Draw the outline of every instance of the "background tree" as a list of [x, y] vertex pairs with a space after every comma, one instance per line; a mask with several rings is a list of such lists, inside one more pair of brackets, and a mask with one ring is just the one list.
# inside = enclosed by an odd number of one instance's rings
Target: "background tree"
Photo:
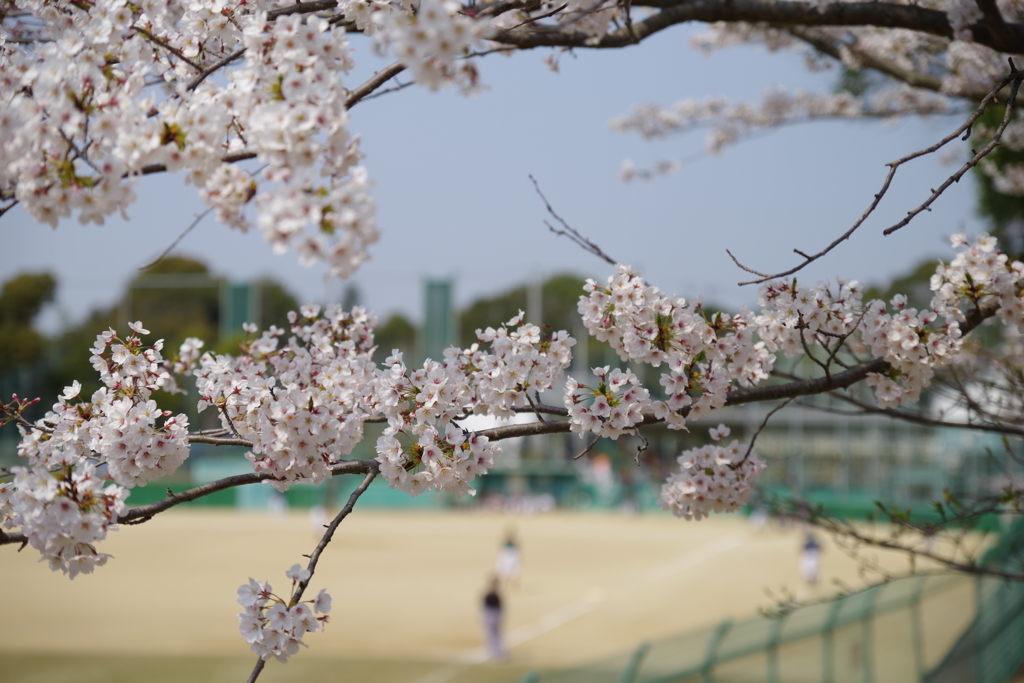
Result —
[[37, 362], [44, 350], [42, 335], [33, 327], [36, 318], [45, 304], [53, 301], [58, 282], [51, 273], [25, 273], [5, 282], [0, 290], [0, 376], [16, 368]]

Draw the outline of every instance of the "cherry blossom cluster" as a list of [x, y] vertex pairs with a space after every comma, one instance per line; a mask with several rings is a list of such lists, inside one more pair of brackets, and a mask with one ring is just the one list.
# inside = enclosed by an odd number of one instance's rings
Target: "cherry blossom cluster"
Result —
[[545, 335], [538, 326], [523, 322], [524, 313], [520, 311], [518, 315], [497, 329], [491, 327], [476, 331], [478, 342], [467, 349], [462, 350], [452, 347], [446, 351], [446, 364], [458, 367], [468, 380], [471, 393], [469, 400], [473, 412], [505, 419], [512, 417], [517, 410], [529, 406], [528, 392], [532, 390], [535, 396], [553, 388], [571, 362], [571, 349], [577, 342], [563, 330]]
[[[834, 68], [839, 61], [852, 72], [867, 68], [879, 70], [896, 81], [912, 85], [910, 98], [925, 97], [920, 103], [904, 109], [911, 114], [923, 103], [926, 113], [932, 99], [926, 90], [936, 90], [946, 95], [979, 99], [1006, 73], [1006, 55], [973, 42], [973, 34], [969, 27], [981, 17], [977, 4], [971, 0], [934, 0], [928, 8], [945, 13], [953, 32], [953, 41], [915, 30], [871, 27], [825, 27], [803, 28], [799, 38], [785, 28], [737, 22], [719, 22], [707, 25], [690, 38], [690, 45], [707, 53], [742, 44], [761, 45], [770, 50], [802, 49], [809, 68], [817, 70]], [[1020, 22], [1024, 15], [1024, 8], [1015, 0], [1000, 0], [997, 4], [1001, 16], [1008, 22]], [[864, 102], [863, 115], [874, 116], [870, 109], [871, 95], [866, 93], [859, 98]], [[807, 52], [805, 41], [813, 41], [830, 48]], [[816, 0], [813, 4], [820, 6], [835, 4], [827, 0]]]
[[529, 405], [529, 391], [540, 392], [553, 388], [571, 361], [570, 349], [576, 342], [563, 330], [544, 337], [536, 325], [524, 324], [521, 313], [497, 329], [477, 330], [478, 343], [465, 350], [453, 347], [446, 350], [444, 363], [427, 360], [422, 368], [410, 372], [397, 351], [385, 361], [387, 369], [378, 373], [365, 396], [364, 406], [372, 414], [380, 413], [388, 420], [388, 426], [376, 444], [382, 473], [392, 486], [416, 494], [425, 490], [442, 490], [461, 495], [474, 493], [468, 484], [489, 469], [500, 450], [491, 445], [485, 436], [468, 433], [456, 424], [460, 417], [477, 414], [508, 418]]
[[[719, 98], [703, 101], [687, 100], [670, 107], [646, 105], [612, 121], [613, 128], [635, 131], [650, 138], [702, 126], [711, 128], [706, 147], [714, 153], [752, 132], [825, 117], [889, 118], [947, 112], [956, 106], [955, 98], [968, 99], [970, 109], [1007, 73], [1007, 54], [974, 42], [973, 26], [978, 27], [983, 15], [975, 0], [933, 0], [927, 7], [944, 13], [952, 30], [952, 40], [922, 31], [865, 26], [855, 27], [801, 27], [798, 33], [785, 28], [740, 22], [718, 22], [707, 25], [689, 39], [692, 46], [707, 53], [741, 44], [760, 45], [772, 51], [786, 49], [802, 52], [809, 70], [842, 69], [868, 74], [870, 87], [863, 91], [813, 94], [772, 91], [761, 102], [733, 103]], [[987, 159], [981, 165], [982, 172], [992, 177], [999, 192], [1015, 195], [1024, 194], [1024, 171], [1019, 163], [1000, 161], [999, 165]], [[624, 164], [623, 177], [646, 179], [673, 171], [674, 162], [662, 161], [652, 166], [637, 168], [631, 161]], [[1021, 22], [1024, 9], [1017, 0], [1001, 0], [996, 3], [1000, 16], [1008, 22]], [[841, 4], [844, 0], [816, 0], [810, 4], [821, 6]], [[884, 79], [869, 79], [881, 73]], [[880, 80], [890, 85], [877, 87]]]
[[[281, 598], [275, 595], [270, 584], [250, 578], [248, 583], [238, 587], [238, 602], [245, 610], [238, 614], [240, 632], [252, 651], [265, 661], [273, 657], [283, 663], [299, 652], [299, 646], [307, 647], [303, 640], [305, 634], [321, 631], [327, 622], [333, 599], [323, 588], [315, 599], [298, 602]], [[292, 582], [292, 590], [300, 582], [308, 581], [311, 575], [310, 571], [297, 564], [285, 573]]]
[[106, 465], [109, 476], [119, 484], [130, 488], [175, 472], [188, 456], [187, 417], [160, 410], [151, 396], [155, 390], [177, 391], [177, 386], [161, 354], [162, 340], [146, 347], [139, 336], [148, 333], [139, 322], [130, 324], [134, 334], [122, 341], [112, 329], [99, 335], [92, 349], [91, 361], [105, 386], [95, 392], [89, 400], [79, 399], [81, 385], [76, 381], [65, 390], [60, 400], [32, 430], [22, 428], [23, 437], [19, 445], [19, 455], [26, 458], [33, 466], [45, 467], [80, 463], [85, 458], [93, 458]]
[[963, 321], [964, 317], [960, 307], [965, 304], [974, 308], [991, 296], [999, 301], [998, 317], [1005, 325], [1016, 325], [1020, 331], [1024, 331], [1024, 301], [1017, 290], [1024, 278], [1024, 263], [1019, 261], [1009, 262], [1008, 257], [998, 251], [996, 239], [986, 233], [982, 233], [969, 245], [963, 232], [952, 237], [953, 248], [964, 247], [949, 265], [940, 265], [930, 281], [931, 290], [935, 292], [931, 305], [939, 315], [944, 315]]
[[418, 0], [406, 11], [380, 11], [373, 18], [377, 25], [373, 34], [379, 50], [389, 48], [408, 69], [415, 81], [433, 90], [455, 84], [464, 93], [474, 93], [479, 87], [479, 77], [474, 61], [468, 57], [474, 47], [480, 45], [489, 28], [487, 19], [474, 19], [461, 14], [461, 4], [448, 0]]
[[[125, 509], [126, 489], [175, 472], [188, 456], [187, 417], [160, 410], [150, 395], [158, 389], [175, 391], [176, 385], [161, 354], [162, 340], [145, 347], [139, 335], [149, 334], [140, 323], [132, 323], [133, 334], [123, 341], [111, 329], [97, 337], [91, 360], [105, 386], [95, 392], [89, 400], [80, 399], [81, 384], [75, 380], [42, 419], [31, 426], [19, 425], [22, 436], [17, 452], [28, 464], [12, 468], [16, 478], [1, 495], [0, 509], [6, 526], [19, 525], [31, 543], [53, 567], [74, 576], [105, 563], [108, 555], [97, 552], [94, 543], [101, 541]], [[105, 478], [120, 484], [103, 487]], [[101, 465], [106, 469], [101, 475], [96, 472]]]
[[475, 495], [475, 490], [468, 485], [477, 477], [487, 473], [500, 449], [491, 446], [487, 437], [466, 432], [450, 422], [442, 435], [433, 425], [421, 423], [408, 431], [389, 427], [378, 440], [376, 446], [382, 474], [389, 482], [390, 486], [415, 496], [425, 491], [445, 491], [458, 495]]
[[[77, 212], [80, 222], [101, 222], [117, 210], [123, 214], [134, 200], [135, 176], [157, 170], [182, 171], [223, 223], [245, 230], [251, 224], [246, 209], [255, 197], [261, 233], [278, 250], [295, 249], [304, 263], [326, 262], [334, 275], [346, 277], [367, 257], [367, 247], [378, 239], [366, 170], [359, 166], [358, 138], [347, 132], [346, 91], [341, 78], [352, 66], [346, 35], [325, 19], [295, 15], [268, 18], [266, 10], [276, 3], [261, 1], [203, 3], [192, 0], [132, 4], [117, 0], [77, 3], [25, 0], [18, 5], [32, 16], [30, 37], [39, 40], [30, 51], [0, 42], [0, 196], [18, 199], [37, 220], [52, 224]], [[207, 78], [210, 68], [226, 58], [232, 63], [225, 79]], [[236, 164], [254, 156], [264, 164], [261, 177]]]
[[657, 138], [703, 126], [712, 127], [705, 144], [709, 152], [718, 153], [726, 146], [759, 130], [774, 128], [796, 121], [837, 118], [892, 117], [910, 113], [923, 115], [948, 111], [949, 104], [946, 98], [908, 87], [902, 86], [884, 90], [866, 101], [847, 92], [821, 94], [803, 91], [791, 92], [781, 89], [770, 90], [759, 103], [732, 103], [722, 96], [703, 100], [683, 100], [668, 108], [652, 104], [635, 107], [630, 114], [612, 120], [610, 126], [619, 132], [634, 131], [646, 138]]
[[747, 387], [767, 377], [773, 366], [775, 358], [763, 342], [754, 340], [754, 316], [745, 309], [733, 316], [717, 313], [706, 319], [701, 304], [691, 306], [685, 299], [665, 295], [657, 288], [647, 285], [643, 278], [629, 267], [620, 265], [602, 286], [589, 279], [578, 307], [586, 328], [598, 339], [607, 342], [623, 360], [647, 363], [655, 367], [667, 364], [668, 369], [660, 379], [668, 400], [652, 403], [656, 416], [665, 419], [670, 428], [685, 429], [684, 409], [695, 416], [724, 405], [728, 388], [733, 380]]
[[388, 426], [376, 443], [377, 459], [381, 464], [381, 472], [391, 486], [415, 495], [427, 490], [444, 490], [460, 495], [473, 492], [468, 483], [491, 467], [496, 452], [485, 437], [469, 436], [451, 421], [462, 413], [469, 391], [467, 378], [456, 368], [427, 359], [423, 368], [409, 372], [402, 358], [402, 354], [396, 351], [385, 362], [389, 369], [378, 374], [364, 395], [364, 404], [371, 412], [383, 414], [387, 418]]
[[[133, 334], [122, 340], [111, 330], [98, 336], [91, 357], [104, 386], [85, 401], [76, 381], [36, 425], [23, 424], [19, 454], [28, 461], [0, 491], [0, 513], [7, 528], [19, 526], [53, 566], [74, 575], [106, 560], [94, 547], [124, 510], [125, 491], [117, 485], [101, 489], [103, 476], [129, 488], [175, 471], [188, 454], [187, 421], [158, 409], [151, 395], [158, 389], [177, 391], [173, 374], [195, 374], [201, 409], [216, 409], [226, 431], [253, 443], [248, 459], [281, 490], [298, 481], [319, 482], [332, 475], [330, 467], [362, 440], [365, 420], [384, 418], [388, 425], [377, 443], [377, 458], [390, 485], [414, 494], [431, 489], [472, 495], [471, 482], [488, 471], [499, 451], [484, 435], [467, 431], [459, 422], [473, 413], [503, 418], [537, 409], [531, 398], [555, 387], [570, 362], [574, 340], [563, 331], [546, 334], [517, 316], [500, 327], [477, 331], [478, 342], [467, 349], [448, 348], [443, 362], [430, 360], [410, 371], [397, 351], [379, 368], [373, 362], [375, 317], [361, 308], [307, 306], [290, 315], [291, 337], [273, 327], [259, 335], [249, 323], [239, 356], [202, 354], [202, 341], [188, 338], [173, 360], [161, 357], [162, 342], [144, 345], [142, 323], [131, 323]], [[838, 360], [863, 362], [865, 355], [887, 361], [889, 368], [868, 378], [882, 407], [916, 400], [938, 369], [957, 359], [966, 310], [998, 303], [998, 316], [1013, 329], [1020, 329], [1024, 264], [1009, 261], [984, 233], [969, 244], [962, 234], [953, 239], [960, 252], [932, 278], [932, 309], [914, 310], [903, 296], [863, 303], [861, 286], [853, 280], [807, 287], [796, 281], [766, 283], [761, 290], [760, 311], [706, 315], [701, 305], [665, 295], [625, 265], [601, 285], [588, 280], [578, 308], [590, 333], [610, 344], [624, 361], [666, 368], [660, 380], [666, 400], [653, 401], [632, 370], [595, 368], [595, 387], [568, 379], [564, 399], [573, 432], [613, 438], [628, 434], [652, 417], [683, 429], [688, 419], [725, 405], [730, 386], [755, 386], [768, 376], [779, 350], [791, 357], [806, 356], [823, 366]], [[695, 518], [741, 505], [763, 464], [754, 457], [739, 457], [736, 444], [684, 453], [682, 471], [667, 482], [663, 500], [679, 515]], [[5, 408], [6, 419], [18, 419], [22, 404]]]
[[920, 311], [906, 306], [906, 297], [899, 295], [892, 300], [894, 311], [890, 313], [884, 302], [876, 300], [865, 305], [862, 301], [862, 288], [859, 282], [839, 280], [835, 286], [820, 281], [813, 289], [796, 282], [773, 281], [763, 285], [760, 292], [761, 311], [757, 319], [760, 335], [771, 350], [782, 350], [788, 358], [807, 354], [821, 363], [833, 361], [844, 345], [854, 353], [869, 351], [873, 357], [885, 359], [891, 367], [887, 374], [872, 373], [867, 380], [868, 385], [874, 387], [877, 399], [882, 407], [894, 407], [907, 400], [915, 402], [923, 388], [929, 384], [936, 368], [946, 363], [959, 347], [960, 332], [958, 322], [948, 318], [936, 325], [937, 314], [929, 310]]
[[98, 475], [94, 464], [87, 461], [84, 453], [73, 461], [67, 449], [63, 453], [69, 460], [65, 465], [14, 467], [14, 481], [0, 485], [0, 527], [7, 529], [20, 529], [53, 571], [61, 571], [73, 579], [80, 573], [89, 574], [98, 566], [104, 565], [110, 556], [97, 551], [95, 544], [105, 538], [108, 531], [115, 531], [118, 517], [126, 511], [125, 500], [128, 494], [124, 488], [113, 484], [104, 486], [104, 478]]
[[345, 108], [347, 93], [340, 77], [353, 67], [348, 42], [342, 31], [331, 30], [328, 20], [292, 15], [281, 17], [264, 27], [255, 22], [246, 33], [247, 67], [230, 72], [240, 94], [237, 105], [250, 113], [248, 122], [249, 146], [259, 150], [259, 159], [269, 165], [263, 176], [279, 183], [258, 198], [259, 226], [264, 238], [280, 252], [291, 246], [306, 264], [323, 260], [330, 265], [332, 275], [349, 277], [366, 257], [366, 247], [378, 239], [367, 173], [359, 164], [358, 137], [351, 136], [347, 129], [348, 118]]
[[[670, 475], [662, 487], [660, 499], [663, 507], [677, 516], [690, 520], [699, 520], [706, 517], [712, 512], [736, 512], [748, 501], [752, 488], [752, 483], [764, 469], [765, 463], [752, 452], [746, 454], [739, 441], [735, 440], [726, 446], [710, 444], [683, 452], [677, 459], [681, 470]], [[729, 435], [729, 429], [723, 425], [711, 430], [711, 438], [716, 441]]]
[[239, 356], [203, 354], [195, 373], [201, 411], [211, 406], [219, 412], [224, 428], [252, 442], [252, 450], [247, 455], [257, 472], [273, 475], [272, 484], [283, 491], [296, 481], [317, 483], [331, 476], [330, 464], [350, 452], [363, 437], [363, 421], [368, 415], [360, 410], [363, 390], [375, 374], [372, 360], [374, 316], [357, 306], [349, 314], [336, 305], [324, 309], [310, 305], [290, 314], [292, 337], [282, 345], [283, 330], [273, 327], [254, 339], [255, 326], [245, 326], [249, 335]]
[[610, 366], [592, 369], [598, 381], [596, 388], [585, 385], [572, 378], [567, 380], [564, 402], [572, 422], [571, 431], [580, 433], [581, 437], [588, 431], [600, 436], [616, 439], [621, 435], [635, 433], [635, 426], [644, 421], [644, 411], [651, 406], [649, 392], [641, 386], [636, 376], [629, 370], [623, 371], [618, 368], [610, 371]]

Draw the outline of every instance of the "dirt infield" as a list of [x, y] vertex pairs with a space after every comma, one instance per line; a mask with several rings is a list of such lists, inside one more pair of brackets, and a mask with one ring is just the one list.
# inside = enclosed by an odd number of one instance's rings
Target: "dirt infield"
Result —
[[[327, 632], [310, 635], [299, 658], [437, 662], [437, 670], [423, 675], [419, 665], [412, 681], [450, 681], [482, 657], [478, 604], [507, 530], [514, 529], [523, 552], [522, 580], [506, 592], [509, 664], [516, 668], [572, 665], [633, 648], [640, 640], [661, 638], [730, 618], [745, 618], [771, 603], [765, 592], [788, 589], [802, 599], [833, 593], [835, 579], [857, 587], [858, 565], [825, 539], [821, 583], [813, 589], [798, 578], [797, 558], [803, 535], [796, 529], [752, 531], [742, 517], [690, 523], [659, 515], [555, 514], [519, 517], [492, 514], [358, 511], [343, 524], [324, 556], [310, 589], [326, 587], [335, 599]], [[0, 652], [23, 657], [68, 656], [249, 657], [237, 630], [236, 588], [250, 576], [269, 581], [280, 594], [289, 589], [283, 572], [316, 545], [308, 514], [296, 513], [274, 518], [266, 514], [183, 510], [167, 513], [140, 527], [126, 527], [111, 535], [102, 548], [116, 557], [94, 574], [71, 581], [37, 563], [32, 549], [0, 548], [0, 567], [4, 596], [0, 626]], [[904, 557], [869, 553], [891, 571], [906, 570]]]

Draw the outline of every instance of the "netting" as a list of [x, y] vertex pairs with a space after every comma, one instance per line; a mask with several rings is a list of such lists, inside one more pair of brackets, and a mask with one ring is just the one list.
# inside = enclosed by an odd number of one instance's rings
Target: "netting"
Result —
[[[753, 618], [737, 622], [725, 621], [716, 626], [640, 646], [637, 650], [576, 668], [545, 673], [534, 679], [541, 683], [741, 683], [767, 682], [806, 683], [947, 683], [971, 681], [978, 683], [1006, 683], [1024, 662], [1024, 584], [994, 577], [975, 577], [964, 575], [932, 575], [906, 578], [879, 585], [820, 604], [805, 606], [779, 618]], [[985, 558], [984, 565], [1019, 573], [1024, 565], [1024, 523], [1019, 519]]]

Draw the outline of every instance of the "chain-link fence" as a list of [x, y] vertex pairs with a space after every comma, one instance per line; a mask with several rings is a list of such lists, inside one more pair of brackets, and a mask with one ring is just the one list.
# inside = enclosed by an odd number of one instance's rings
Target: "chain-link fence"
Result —
[[[737, 622], [725, 621], [717, 626], [641, 646], [637, 650], [577, 668], [527, 676], [538, 683], [777, 683], [908, 683], [1007, 683], [1024, 662], [1024, 584], [999, 578], [944, 574], [912, 577], [878, 585], [824, 603], [806, 606], [774, 619], [759, 617]], [[984, 565], [1020, 572], [1024, 562], [1024, 525], [1019, 519], [985, 558]]]

